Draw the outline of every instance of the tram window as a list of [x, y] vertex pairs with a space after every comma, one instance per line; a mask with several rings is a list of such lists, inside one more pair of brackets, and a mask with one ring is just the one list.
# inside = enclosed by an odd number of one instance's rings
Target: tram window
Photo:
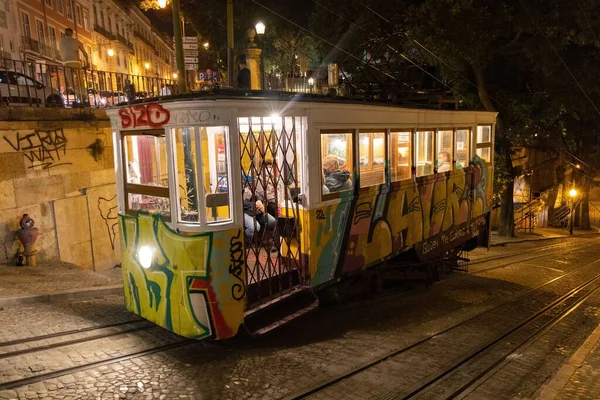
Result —
[[124, 134], [123, 141], [123, 157], [127, 167], [124, 169], [126, 180], [124, 189], [126, 194], [128, 211], [136, 211], [140, 210], [155, 213], [159, 213], [170, 218], [170, 214], [167, 161], [166, 142], [163, 131], [154, 131], [143, 134]]
[[194, 128], [178, 128], [175, 133], [177, 161], [177, 180], [178, 184], [180, 208], [180, 221], [199, 223], [197, 176], [198, 172], [197, 161], [197, 143]]
[[420, 132], [416, 132], [415, 139], [416, 163], [416, 176], [423, 176], [433, 174], [433, 164], [434, 154], [433, 137], [434, 131], [422, 131]]
[[229, 204], [230, 190], [228, 171], [229, 171], [227, 154], [228, 150], [227, 134], [228, 128], [224, 126], [217, 127], [204, 127], [200, 129], [200, 134], [202, 169], [203, 173], [202, 180], [205, 197], [206, 213], [206, 220], [208, 224], [224, 222], [231, 219]]
[[404, 132], [390, 132], [390, 173], [392, 182], [411, 178], [411, 144], [410, 138], [413, 134], [409, 130]]
[[437, 133], [437, 138], [436, 142], [438, 155], [437, 153], [436, 168], [438, 172], [444, 172], [452, 170], [453, 155], [453, 130], [439, 130]]
[[359, 143], [360, 187], [366, 187], [381, 184], [385, 182], [385, 174], [384, 170], [385, 162], [385, 132], [376, 132], [372, 133], [362, 132], [359, 135]]
[[492, 146], [491, 139], [492, 139], [491, 132], [491, 126], [488, 125], [484, 126], [477, 126], [477, 135], [476, 154], [481, 158], [487, 162], [490, 162], [492, 153], [491, 146]]
[[347, 191], [351, 190], [353, 186], [352, 179], [352, 169], [353, 163], [352, 156], [353, 148], [352, 141], [353, 133], [322, 133], [321, 138], [322, 176], [322, 193], [325, 195], [331, 193]]
[[469, 160], [469, 145], [470, 129], [457, 129], [455, 133], [455, 153], [454, 151], [455, 168], [459, 169], [468, 166]]

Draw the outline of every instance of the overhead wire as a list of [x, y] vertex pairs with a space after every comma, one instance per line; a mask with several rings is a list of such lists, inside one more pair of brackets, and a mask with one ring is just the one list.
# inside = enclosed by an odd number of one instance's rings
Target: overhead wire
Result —
[[[370, 67], [395, 80], [398, 81], [397, 78], [382, 70], [368, 63], [354, 55], [349, 53], [337, 45], [294, 22], [273, 10], [256, 0], [252, 0], [254, 3], [302, 30], [310, 35], [315, 37], [339, 50], [357, 60]], [[465, 100], [470, 101], [470, 99], [457, 90], [441, 80], [420, 66], [400, 52], [392, 48], [397, 54], [410, 63], [435, 80], [446, 86], [450, 87], [451, 89]]]

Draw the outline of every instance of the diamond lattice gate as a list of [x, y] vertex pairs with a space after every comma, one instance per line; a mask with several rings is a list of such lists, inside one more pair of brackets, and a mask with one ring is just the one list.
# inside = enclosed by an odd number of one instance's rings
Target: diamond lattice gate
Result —
[[308, 273], [304, 260], [301, 256], [301, 219], [298, 197], [300, 190], [300, 133], [306, 126], [304, 117], [251, 117], [238, 119], [240, 140], [244, 210], [244, 226], [246, 245], [248, 300], [247, 304], [249, 308], [291, 291], [300, 286], [308, 285]]

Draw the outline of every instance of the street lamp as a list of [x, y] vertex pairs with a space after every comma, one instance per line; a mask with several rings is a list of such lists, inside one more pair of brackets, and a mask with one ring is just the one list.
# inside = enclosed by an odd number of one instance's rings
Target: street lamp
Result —
[[114, 55], [115, 54], [113, 49], [111, 48], [110, 47], [107, 51], [107, 53], [109, 57], [113, 57]]
[[574, 214], [574, 202], [576, 195], [577, 197], [577, 193], [576, 189], [572, 188], [569, 193], [571, 200], [571, 205], [570, 220], [570, 224], [569, 235], [573, 235]]
[[255, 26], [256, 33], [261, 36], [261, 45], [262, 49], [261, 54], [261, 90], [265, 90], [265, 86], [264, 82], [265, 80], [264, 63], [264, 53], [265, 49], [264, 42], [262, 38], [262, 34], [264, 36], [266, 27], [265, 24], [259, 21]]
[[146, 62], [144, 65], [144, 66], [146, 70], [150, 69], [150, 63]]
[[[186, 81], [185, 66], [183, 54], [183, 45], [180, 10], [180, 0], [172, 0], [173, 27], [174, 35], [176, 59], [178, 74], [178, 83], [179, 93], [186, 93]], [[166, 7], [167, 0], [158, 0], [158, 4], [161, 9]]]
[[209, 42], [205, 42], [203, 45], [204, 48], [207, 49], [209, 48]]

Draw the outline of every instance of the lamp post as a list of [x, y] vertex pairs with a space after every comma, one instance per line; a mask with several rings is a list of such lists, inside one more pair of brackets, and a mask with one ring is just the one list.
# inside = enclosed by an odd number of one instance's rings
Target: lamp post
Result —
[[571, 189], [569, 193], [571, 201], [570, 220], [570, 224], [569, 235], [573, 235], [574, 214], [574, 202], [576, 195], [577, 197], [577, 192], [575, 188]]
[[262, 46], [261, 58], [260, 63], [261, 61], [261, 90], [265, 90], [265, 82], [264, 61], [264, 54], [265, 48], [264, 43], [263, 36], [265, 33], [265, 24], [259, 21], [255, 26], [256, 31], [257, 35], [261, 38], [261, 48]]
[[[173, 25], [176, 56], [176, 60], [178, 76], [178, 85], [180, 94], [186, 93], [187, 90], [186, 85], [186, 74], [183, 53], [183, 44], [180, 15], [180, 5], [179, 0], [172, 0]], [[158, 0], [159, 8], [165, 8], [168, 0]]]

